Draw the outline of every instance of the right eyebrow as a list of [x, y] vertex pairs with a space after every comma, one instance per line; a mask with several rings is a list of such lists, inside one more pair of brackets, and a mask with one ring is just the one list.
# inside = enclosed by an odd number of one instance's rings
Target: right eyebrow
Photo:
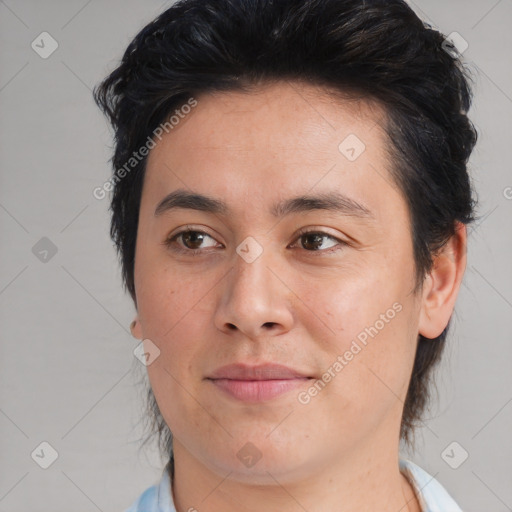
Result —
[[160, 201], [155, 211], [155, 216], [159, 216], [165, 212], [174, 209], [181, 208], [192, 209], [217, 214], [226, 215], [229, 210], [227, 206], [223, 201], [201, 194], [187, 191], [182, 189], [178, 189], [165, 196], [163, 200]]

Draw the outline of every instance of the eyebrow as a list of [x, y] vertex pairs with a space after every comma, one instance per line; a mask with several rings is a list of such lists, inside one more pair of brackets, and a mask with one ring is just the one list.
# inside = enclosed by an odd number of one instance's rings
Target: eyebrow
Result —
[[[280, 218], [293, 213], [303, 213], [318, 210], [331, 211], [350, 216], [369, 219], [374, 217], [371, 211], [363, 205], [339, 192], [327, 192], [314, 195], [303, 195], [280, 201], [272, 206], [270, 213], [275, 217]], [[231, 211], [227, 204], [222, 200], [198, 193], [182, 189], [178, 189], [168, 194], [160, 201], [155, 210], [155, 216], [159, 216], [166, 212], [179, 208], [196, 210], [226, 216], [232, 215]]]

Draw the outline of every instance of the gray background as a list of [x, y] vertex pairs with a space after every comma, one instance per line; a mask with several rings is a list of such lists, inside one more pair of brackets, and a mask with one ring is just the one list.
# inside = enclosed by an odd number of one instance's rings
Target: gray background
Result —
[[[170, 4], [154, 0], [90, 0], [56, 1], [0, 0], [0, 161], [1, 165], [0, 220], [2, 239], [0, 258], [0, 369], [0, 511], [123, 511], [144, 489], [158, 480], [162, 467], [154, 445], [144, 450], [138, 449], [143, 431], [142, 406], [144, 368], [132, 354], [138, 342], [128, 334], [134, 311], [131, 301], [123, 294], [116, 257], [108, 235], [108, 199], [96, 200], [91, 191], [108, 179], [111, 138], [105, 119], [92, 103], [91, 88], [112, 68], [135, 33]], [[416, 453], [405, 454], [439, 479], [466, 512], [499, 512], [512, 510], [512, 445], [510, 438], [512, 419], [512, 264], [512, 198], [511, 146], [512, 121], [511, 0], [449, 1], [419, 0], [411, 4], [422, 17], [447, 34], [457, 31], [470, 45], [463, 55], [476, 71], [475, 102], [470, 113], [481, 136], [470, 163], [470, 172], [479, 196], [481, 221], [470, 230], [468, 267], [457, 305], [449, 345], [438, 377], [440, 398], [418, 436]], [[48, 31], [60, 46], [51, 56], [44, 60], [30, 46], [42, 31]], [[39, 443], [47, 441], [59, 455], [47, 470], [35, 464], [51, 454]], [[46, 236], [58, 251], [45, 253], [49, 243]], [[461, 465], [465, 451], [470, 455]]]

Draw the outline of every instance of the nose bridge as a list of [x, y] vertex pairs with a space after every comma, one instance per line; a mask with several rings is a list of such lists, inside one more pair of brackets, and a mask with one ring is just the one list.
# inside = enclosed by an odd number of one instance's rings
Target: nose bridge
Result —
[[231, 285], [234, 293], [239, 294], [244, 297], [246, 302], [253, 298], [259, 300], [271, 300], [271, 273], [268, 267], [272, 265], [271, 245], [268, 238], [248, 236], [237, 246], [234, 267], [231, 277]]
[[274, 274], [279, 272], [278, 267], [278, 259], [272, 252], [270, 241], [262, 236], [259, 241], [254, 237], [248, 237], [237, 246], [232, 269], [226, 277], [222, 296], [216, 314], [216, 324], [221, 330], [233, 325], [250, 337], [256, 336], [259, 330], [269, 325], [279, 324], [283, 328], [290, 329], [292, 316], [289, 309], [286, 288]]

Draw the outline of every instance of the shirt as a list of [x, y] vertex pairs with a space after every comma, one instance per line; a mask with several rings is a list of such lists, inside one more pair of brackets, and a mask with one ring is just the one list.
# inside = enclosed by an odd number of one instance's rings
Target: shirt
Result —
[[[414, 489], [418, 498], [422, 512], [463, 512], [460, 508], [442, 485], [432, 476], [413, 462], [406, 459], [399, 459], [400, 472], [408, 479]], [[125, 512], [176, 512], [173, 501], [171, 489], [171, 480], [169, 472], [169, 466], [165, 467], [160, 482], [146, 489]]]

